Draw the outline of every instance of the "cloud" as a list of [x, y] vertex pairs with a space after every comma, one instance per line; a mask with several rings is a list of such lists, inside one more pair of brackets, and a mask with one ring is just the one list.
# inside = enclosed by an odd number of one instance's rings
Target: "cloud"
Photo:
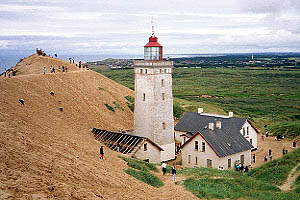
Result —
[[247, 0], [214, 0], [206, 1], [192, 0], [186, 1], [178, 0], [168, 1], [154, 0], [150, 1], [140, 0], [133, 0], [125, 2], [120, 0], [100, 0], [96, 1], [88, 0], [80, 0], [71, 2], [67, 0], [47, 0], [43, 1], [37, 0], [10, 0], [0, 3], [0, 16], [1, 20], [0, 33], [0, 49], [23, 50], [33, 49], [37, 47], [53, 51], [91, 53], [101, 53], [143, 54], [143, 46], [147, 41], [151, 31], [150, 19], [154, 16], [155, 31], [161, 44], [165, 46], [165, 53], [192, 53], [249, 51], [247, 52], [264, 51], [275, 49], [285, 51], [300, 51], [299, 39], [300, 21], [299, 3], [295, 0], [278, 1], [274, 0], [257, 0], [251, 1]]

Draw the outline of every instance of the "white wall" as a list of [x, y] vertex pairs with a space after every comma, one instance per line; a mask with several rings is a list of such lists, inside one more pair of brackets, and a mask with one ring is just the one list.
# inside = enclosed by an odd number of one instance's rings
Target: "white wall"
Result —
[[231, 169], [235, 169], [235, 162], [241, 163], [240, 159], [241, 155], [244, 155], [244, 166], [249, 165], [251, 165], [251, 150], [246, 150], [248, 151], [240, 152], [239, 153], [224, 157], [220, 158], [219, 166], [223, 167], [224, 169], [228, 169], [228, 159], [231, 159]]
[[[252, 146], [255, 148], [257, 148], [257, 134], [255, 130], [250, 124], [247, 120], [244, 125], [242, 127], [240, 131], [240, 132], [251, 144], [251, 139], [252, 141]], [[245, 131], [245, 136], [243, 133], [243, 127]], [[247, 134], [247, 126], [249, 130]]]
[[183, 144], [183, 142], [181, 141], [183, 141], [181, 136], [179, 135], [186, 134], [186, 132], [178, 131], [175, 130], [175, 138], [176, 142]]
[[[219, 159], [215, 152], [213, 151], [203, 138], [199, 135], [198, 135], [191, 140], [193, 141], [191, 141], [183, 147], [182, 152], [182, 163], [183, 167], [207, 167], [207, 159], [213, 160], [212, 161], [212, 166], [213, 168], [217, 168], [219, 165]], [[195, 141], [198, 141], [198, 147], [199, 145], [198, 151], [195, 151]], [[202, 148], [202, 142], [206, 143], [205, 144], [205, 152], [201, 152]], [[189, 154], [191, 158], [191, 162], [189, 164]], [[195, 159], [196, 161], [196, 156], [198, 160], [198, 164], [196, 164]]]
[[[145, 141], [137, 151], [134, 156], [139, 159], [144, 160], [149, 159], [149, 162], [152, 163], [160, 163], [161, 161], [161, 151], [156, 147], [149, 142]], [[147, 149], [145, 152], [144, 148], [144, 144], [146, 143], [147, 145]]]
[[164, 145], [161, 145], [161, 148], [165, 150], [163, 151], [161, 151], [161, 161], [165, 161], [175, 159], [175, 142], [173, 143], [168, 144]]
[[[212, 161], [212, 168], [219, 168], [219, 166], [223, 167], [224, 169], [228, 169], [228, 159], [232, 158], [231, 159], [231, 169], [235, 169], [234, 168], [235, 161], [240, 160], [240, 156], [244, 154], [244, 161], [245, 165], [251, 165], [251, 150], [249, 150], [221, 158], [217, 156], [217, 155], [213, 150], [200, 135], [198, 135], [182, 148], [182, 163], [183, 167], [207, 167], [207, 159], [213, 160]], [[198, 141], [198, 147], [199, 145], [198, 151], [195, 151], [195, 141]], [[202, 148], [202, 142], [206, 143], [205, 144], [205, 152], [201, 152]], [[189, 154], [191, 157], [191, 161], [189, 164]], [[198, 160], [198, 164], [196, 164], [195, 159], [196, 161], [196, 156]]]

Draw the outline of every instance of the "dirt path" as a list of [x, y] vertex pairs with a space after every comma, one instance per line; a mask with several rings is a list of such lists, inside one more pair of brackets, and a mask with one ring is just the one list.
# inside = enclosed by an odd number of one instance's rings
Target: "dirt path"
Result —
[[295, 174], [294, 173], [298, 166], [300, 166], [300, 163], [292, 169], [288, 176], [286, 182], [282, 185], [278, 187], [283, 191], [289, 191], [297, 176], [297, 174], [298, 176], [300, 172], [299, 172]]
[[183, 185], [183, 181], [185, 180], [185, 177], [176, 175], [176, 180], [177, 184], [174, 183], [172, 179], [172, 175], [168, 173], [167, 173], [164, 175], [161, 174], [163, 173], [155, 173], [155, 175], [161, 179], [165, 185], [160, 188], [163, 192], [161, 194], [161, 198], [159, 199], [182, 199], [183, 197], [186, 199], [192, 200], [193, 199], [200, 199], [193, 194], [185, 189]]

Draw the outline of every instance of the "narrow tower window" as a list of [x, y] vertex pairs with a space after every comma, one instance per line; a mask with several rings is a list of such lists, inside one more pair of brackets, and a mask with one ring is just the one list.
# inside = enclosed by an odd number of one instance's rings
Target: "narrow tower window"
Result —
[[142, 74], [143, 73], [143, 69], [140, 69], [140, 73]]
[[144, 151], [147, 151], [147, 143], [144, 143]]
[[162, 73], [162, 69], [160, 69], [160, 73]]
[[147, 69], [145, 69], [145, 74], [147, 74]]
[[165, 93], [162, 93], [162, 100], [165, 100]]
[[147, 94], [143, 93], [143, 101], [145, 101], [146, 95]]
[[167, 69], [164, 69], [164, 73], [167, 73]]
[[166, 128], [166, 123], [164, 121], [162, 124], [163, 130], [167, 129]]
[[164, 79], [162, 79], [161, 82], [161, 86], [164, 87]]

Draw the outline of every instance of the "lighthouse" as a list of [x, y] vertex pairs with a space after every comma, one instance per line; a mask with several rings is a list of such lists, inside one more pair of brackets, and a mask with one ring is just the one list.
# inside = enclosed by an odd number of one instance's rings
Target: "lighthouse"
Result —
[[146, 137], [161, 147], [160, 161], [167, 161], [175, 158], [174, 122], [173, 115], [172, 77], [173, 62], [169, 61], [163, 60], [163, 46], [158, 43], [158, 39], [155, 35], [153, 25], [152, 27], [152, 33], [149, 38], [149, 42], [144, 46], [144, 60], [134, 61], [135, 87], [135, 98], [134, 121], [134, 134], [139, 136]]

